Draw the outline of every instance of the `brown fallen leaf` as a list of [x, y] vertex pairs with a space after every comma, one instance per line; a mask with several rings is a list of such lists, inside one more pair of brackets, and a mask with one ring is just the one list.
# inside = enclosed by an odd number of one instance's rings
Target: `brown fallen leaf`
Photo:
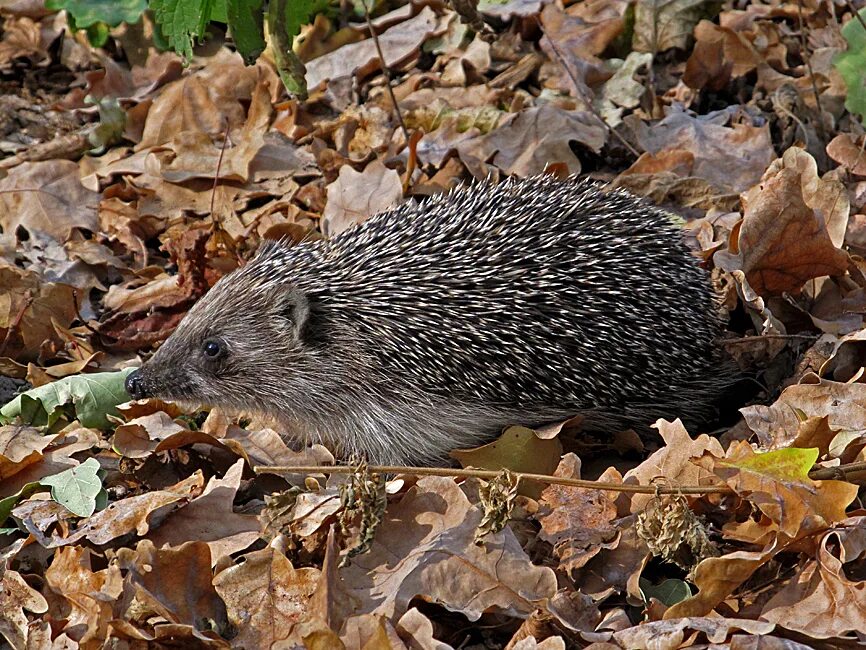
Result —
[[756, 127], [748, 123], [731, 122], [732, 115], [721, 112], [704, 116], [695, 117], [682, 110], [671, 108], [660, 122], [648, 125], [630, 115], [623, 120], [633, 127], [639, 144], [644, 151], [657, 155], [670, 150], [689, 151], [694, 157], [692, 175], [704, 179], [723, 192], [742, 192], [757, 183], [775, 155], [767, 126]]
[[79, 228], [93, 232], [98, 231], [97, 208], [100, 195], [83, 187], [79, 179], [79, 166], [74, 162], [63, 160], [52, 160], [43, 162], [23, 163], [9, 171], [8, 176], [0, 180], [0, 226], [6, 232], [14, 232], [20, 225], [29, 230], [46, 232], [57, 242], [64, 243], [69, 239], [73, 228]]
[[[212, 559], [207, 543], [192, 541], [176, 547], [163, 547], [157, 549], [150, 540], [142, 540], [133, 548], [122, 548], [117, 551], [114, 565], [126, 572], [124, 581], [129, 600], [124, 605], [135, 612], [135, 618], [143, 618], [143, 612], [154, 614], [171, 623], [191, 626], [203, 631], [225, 635], [228, 630], [228, 619], [225, 605], [213, 586]], [[132, 618], [128, 610], [122, 613], [121, 618]]]
[[738, 494], [752, 502], [768, 517], [779, 526], [779, 530], [791, 539], [824, 529], [845, 518], [845, 510], [857, 495], [857, 486], [841, 480], [813, 481], [807, 476], [818, 456], [818, 450], [790, 448], [756, 454], [746, 441], [736, 441], [728, 448], [724, 460], [707, 453], [701, 460], [701, 464], [721, 477]]
[[116, 564], [111, 563], [105, 569], [93, 571], [90, 550], [79, 546], [61, 548], [56, 551], [50, 567], [45, 572], [45, 579], [48, 586], [56, 596], [52, 600], [52, 607], [49, 611], [55, 620], [65, 620], [63, 629], [70, 638], [83, 646], [97, 642], [105, 638], [108, 632], [108, 622], [118, 614], [114, 609], [115, 601], [120, 597], [124, 587], [120, 571]]
[[581, 165], [570, 146], [571, 142], [577, 143], [594, 152], [599, 152], [606, 141], [607, 131], [602, 122], [590, 112], [563, 110], [549, 103], [526, 109], [506, 118], [495, 130], [486, 135], [460, 143], [457, 148], [460, 158], [474, 176], [480, 179], [487, 177], [488, 161], [508, 175], [525, 176], [543, 173], [549, 164], [557, 162], [565, 163], [570, 174], [580, 173]]
[[[323, 81], [328, 80], [332, 82], [351, 77], [362, 78], [381, 67], [375, 44], [371, 38], [360, 42], [345, 45], [332, 52], [306, 62], [306, 80], [308, 88], [313, 89]], [[415, 17], [391, 27], [378, 35], [378, 40], [386, 63], [389, 67], [394, 66], [416, 53], [424, 41], [430, 37], [444, 31], [445, 27], [443, 23], [429, 7], [424, 7]]]
[[0, 634], [4, 637], [14, 650], [24, 650], [29, 647], [28, 643], [30, 634], [29, 623], [25, 610], [29, 611], [35, 614], [44, 614], [48, 609], [48, 603], [42, 595], [27, 584], [20, 574], [5, 566], [0, 577]]
[[327, 201], [321, 220], [321, 230], [327, 236], [333, 236], [356, 224], [361, 223], [369, 217], [396, 205], [402, 201], [403, 191], [399, 173], [386, 167], [379, 159], [365, 167], [364, 172], [357, 172], [347, 165], [341, 166], [338, 178], [328, 186]]
[[[563, 570], [570, 572], [583, 566], [591, 559], [604, 549], [615, 548], [620, 533], [614, 521], [618, 516], [615, 502], [618, 495], [613, 492], [554, 485], [550, 485], [544, 491], [539, 502], [540, 511], [536, 517], [541, 525], [539, 537], [552, 545]], [[580, 478], [580, 459], [573, 454], [567, 454], [562, 460], [554, 475], [571, 478]], [[611, 468], [599, 477], [599, 481], [615, 482], [622, 479], [616, 469]]]
[[212, 477], [201, 495], [196, 497], [180, 511], [169, 514], [159, 527], [149, 532], [148, 537], [158, 548], [166, 545], [177, 546], [189, 540], [205, 542], [210, 548], [210, 555], [212, 563], [245, 549], [260, 538], [260, 525], [257, 517], [233, 512], [233, 504], [243, 473], [244, 461], [240, 459], [231, 466], [222, 479]]

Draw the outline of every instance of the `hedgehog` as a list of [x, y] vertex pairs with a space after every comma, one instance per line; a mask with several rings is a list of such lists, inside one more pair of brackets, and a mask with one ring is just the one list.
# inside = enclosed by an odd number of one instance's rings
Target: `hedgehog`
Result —
[[193, 307], [156, 353], [126, 380], [127, 391], [135, 399], [150, 397], [222, 407], [230, 412], [264, 415], [302, 441], [323, 443], [345, 459], [361, 457], [380, 465], [431, 464], [443, 461], [450, 450], [486, 443], [512, 423], [533, 427], [581, 415], [584, 428], [605, 432], [649, 426], [659, 418], [707, 421], [712, 415], [721, 374], [718, 342], [721, 326], [717, 301], [706, 274], [685, 243], [672, 215], [621, 190], [611, 190], [589, 180], [535, 177], [493, 184], [480, 181], [422, 201], [403, 203], [327, 240], [295, 244], [265, 240], [249, 263], [221, 278]]

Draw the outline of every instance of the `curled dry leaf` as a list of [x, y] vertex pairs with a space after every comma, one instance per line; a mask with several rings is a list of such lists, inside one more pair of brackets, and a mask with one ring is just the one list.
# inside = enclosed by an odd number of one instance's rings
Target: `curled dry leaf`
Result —
[[178, 545], [187, 540], [205, 541], [210, 548], [211, 559], [214, 563], [221, 558], [244, 550], [259, 538], [260, 526], [257, 516], [234, 513], [233, 503], [242, 478], [244, 461], [240, 458], [231, 466], [222, 479], [212, 477], [200, 496], [196, 497], [180, 511], [172, 513], [154, 530], [147, 537], [159, 547], [166, 545]]
[[[211, 554], [207, 544], [197, 541], [188, 542], [176, 547], [156, 548], [150, 540], [142, 540], [134, 548], [120, 548], [112, 566], [125, 570], [125, 581], [134, 585], [134, 601], [126, 605], [140, 617], [144, 611], [157, 615], [172, 624], [180, 624], [224, 634], [228, 631], [226, 608], [212, 585]], [[130, 617], [128, 611], [124, 618]]]
[[[353, 76], [363, 77], [378, 69], [380, 64], [375, 44], [371, 38], [360, 42], [346, 45], [330, 53], [312, 60], [306, 64], [306, 80], [308, 88], [313, 89], [322, 81], [329, 80], [333, 82]], [[390, 67], [399, 63], [416, 53], [426, 39], [443, 31], [446, 27], [443, 20], [438, 19], [430, 7], [424, 7], [415, 17], [392, 27], [377, 36], [386, 64]]]
[[848, 220], [849, 200], [844, 186], [837, 181], [824, 181], [818, 177], [815, 160], [801, 148], [791, 148], [768, 168], [761, 181], [743, 195], [744, 219], [739, 235], [739, 263], [753, 289], [761, 295], [778, 295], [785, 292], [798, 293], [807, 280], [827, 275], [843, 275], [848, 267], [848, 254], [841, 249]]
[[37, 614], [44, 614], [48, 609], [48, 604], [46, 600], [40, 593], [29, 586], [18, 572], [5, 567], [0, 577], [0, 633], [15, 650], [24, 650], [29, 647], [28, 640], [30, 634], [29, 623], [25, 610]]
[[[57, 550], [50, 566], [45, 572], [46, 582], [56, 596], [52, 601], [52, 612], [57, 620], [65, 620], [64, 631], [81, 644], [91, 643], [107, 637], [107, 623], [116, 615], [113, 606], [123, 591], [123, 582], [118, 565], [111, 563], [103, 570], [93, 571], [91, 561], [91, 552], [83, 547], [71, 546]], [[66, 605], [70, 610], [62, 616], [58, 600]]]
[[841, 636], [853, 631], [862, 632], [863, 622], [866, 618], [866, 581], [851, 578], [845, 567], [847, 564], [852, 574], [862, 576], [855, 563], [861, 564], [866, 553], [866, 516], [861, 515], [844, 520], [835, 528], [827, 532], [821, 539], [814, 558], [810, 559], [798, 574], [797, 579], [790, 581], [763, 606], [761, 617], [788, 629], [800, 632], [812, 638], [825, 638]]

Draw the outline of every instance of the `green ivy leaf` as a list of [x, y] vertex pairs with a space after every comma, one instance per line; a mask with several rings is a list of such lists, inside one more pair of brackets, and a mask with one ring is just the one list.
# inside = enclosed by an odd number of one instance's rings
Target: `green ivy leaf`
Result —
[[88, 517], [95, 512], [97, 505], [97, 497], [103, 490], [101, 479], [99, 475], [100, 469], [99, 462], [94, 458], [89, 458], [84, 463], [55, 475], [42, 478], [40, 483], [51, 488], [51, 495], [53, 499], [65, 507], [74, 514], [81, 517]]
[[130, 400], [123, 384], [126, 378], [135, 368], [128, 368], [118, 372], [86, 374], [67, 377], [30, 390], [16, 397], [0, 409], [0, 423], [7, 423], [17, 416], [24, 416], [34, 412], [38, 415], [40, 411], [34, 408], [32, 401], [37, 400], [47, 416], [47, 422], [29, 420], [30, 424], [52, 426], [61, 417], [63, 407], [70, 404], [74, 407], [75, 416], [83, 426], [94, 428], [106, 428], [110, 425], [106, 416], [117, 414], [116, 405]]
[[647, 603], [652, 596], [668, 607], [692, 597], [692, 593], [689, 584], [682, 580], [676, 579], [667, 579], [656, 585], [653, 584], [643, 577], [639, 579], [640, 590]]
[[[846, 23], [841, 31], [842, 35], [848, 43], [847, 51], [837, 55], [834, 60], [834, 65], [844, 80], [848, 91], [845, 106], [848, 111], [860, 117], [861, 122], [866, 121], [866, 30], [858, 19], [854, 18]], [[859, 15], [866, 23], [866, 8], [860, 10]]]
[[56, 10], [66, 10], [72, 17], [77, 28], [86, 29], [101, 22], [113, 27], [123, 22], [130, 23], [137, 23], [147, 6], [147, 0], [46, 0], [45, 5], [47, 9]]

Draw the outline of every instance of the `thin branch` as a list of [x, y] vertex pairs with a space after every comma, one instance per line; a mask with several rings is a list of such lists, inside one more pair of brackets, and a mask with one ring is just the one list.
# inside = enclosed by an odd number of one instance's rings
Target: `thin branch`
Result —
[[807, 46], [805, 32], [805, 24], [803, 18], [803, 11], [802, 0], [798, 0], [797, 4], [800, 30], [801, 54], [808, 71], [812, 88], [816, 103], [817, 113], [817, 120], [816, 129], [823, 133], [823, 118], [822, 120], [823, 111], [813, 69], [811, 63], [810, 57], [807, 52]]
[[[660, 485], [652, 486], [595, 481], [529, 473], [512, 472], [520, 480], [531, 480], [548, 484], [618, 492], [644, 494], [734, 494], [733, 490], [725, 485], [707, 486], [689, 486], [673, 487]], [[500, 470], [489, 470], [446, 468], [389, 466], [367, 466], [368, 471], [381, 474], [408, 474], [416, 476], [440, 476], [458, 478], [470, 478], [493, 479], [502, 474]], [[257, 466], [252, 469], [257, 473], [326, 474], [350, 474], [358, 471], [356, 466], [324, 466]]]
[[[692, 486], [640, 485], [587, 480], [530, 473], [512, 472], [520, 480], [530, 480], [547, 484], [624, 493], [661, 495], [670, 494], [691, 494], [702, 495], [713, 494], [732, 495], [736, 492], [726, 485]], [[489, 470], [425, 467], [391, 466], [365, 466], [369, 472], [380, 474], [407, 474], [415, 476], [437, 476], [457, 478], [477, 478], [491, 480], [497, 478], [501, 474], [501, 470]], [[309, 465], [311, 466], [254, 466], [253, 471], [258, 474], [268, 473], [279, 474], [350, 474], [358, 471], [358, 466]], [[835, 467], [813, 469], [808, 476], [813, 480], [825, 480], [829, 479], [848, 481], [852, 475], [866, 472], [866, 462], [857, 462]]]
[[623, 146], [637, 159], [641, 154], [618, 132], [607, 124], [591, 100], [582, 91], [582, 84], [574, 74], [551, 37], [545, 34], [553, 52], [561, 65], [572, 82], [577, 96], [582, 99], [587, 107], [592, 113], [604, 126], [608, 132], [618, 139]]
[[365, 14], [366, 22], [375, 46], [382, 70], [386, 80], [386, 88], [393, 106], [396, 117], [407, 143], [409, 142], [410, 135], [405, 124], [392, 87], [392, 79], [390, 71], [383, 54], [377, 34], [372, 22], [367, 4], [367, 0], [363, 0], [362, 4]]

